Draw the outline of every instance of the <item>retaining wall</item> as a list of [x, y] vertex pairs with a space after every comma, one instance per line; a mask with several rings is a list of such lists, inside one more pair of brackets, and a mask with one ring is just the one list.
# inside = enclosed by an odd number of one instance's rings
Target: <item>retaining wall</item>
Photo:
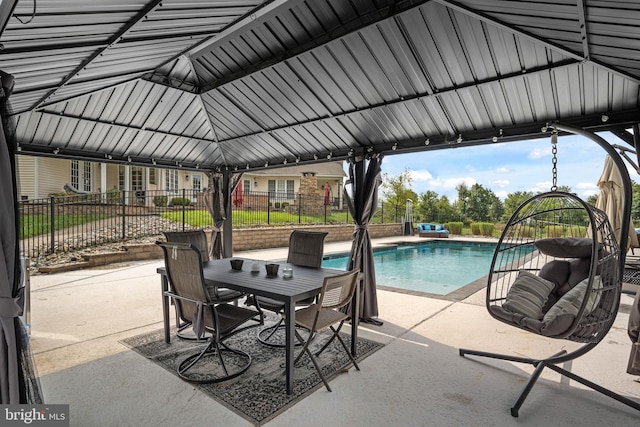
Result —
[[[354, 225], [328, 225], [326, 226], [302, 226], [280, 227], [245, 229], [238, 229], [233, 231], [233, 247], [234, 251], [239, 251], [280, 247], [287, 247], [290, 233], [295, 229], [303, 229], [308, 230], [329, 232], [324, 242], [343, 241], [348, 241], [352, 240], [354, 229]], [[373, 224], [369, 226], [369, 231], [371, 238], [398, 236], [402, 236], [402, 224], [397, 224]]]
[[[290, 233], [295, 229], [301, 229], [328, 232], [325, 242], [342, 241], [351, 241], [354, 230], [354, 225], [328, 225], [326, 226], [300, 226], [240, 229], [233, 230], [233, 250], [238, 251], [274, 248], [287, 246]], [[81, 261], [52, 266], [42, 266], [37, 270], [41, 273], [54, 273], [130, 261], [163, 258], [161, 248], [154, 244], [137, 244], [135, 245], [123, 245], [122, 251], [115, 252], [83, 255]], [[368, 227], [371, 238], [402, 236], [402, 224], [373, 224]], [[209, 239], [211, 233], [207, 232], [207, 236]]]

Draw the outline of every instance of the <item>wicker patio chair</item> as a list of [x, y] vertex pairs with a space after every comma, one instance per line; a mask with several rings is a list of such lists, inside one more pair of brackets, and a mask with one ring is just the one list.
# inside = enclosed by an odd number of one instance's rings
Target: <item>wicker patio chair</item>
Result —
[[[170, 243], [156, 242], [163, 250], [166, 270], [171, 290], [165, 294], [175, 300], [183, 321], [191, 323], [197, 338], [202, 339], [206, 331], [209, 336], [203, 349], [180, 362], [177, 368], [178, 375], [187, 381], [197, 383], [216, 383], [236, 377], [246, 371], [251, 363], [251, 356], [246, 352], [228, 347], [223, 341], [230, 336], [254, 325], [241, 326], [252, 320], [259, 324], [261, 317], [258, 311], [229, 304], [241, 296], [240, 292], [205, 285], [202, 260], [199, 250], [189, 243]], [[197, 364], [212, 358], [213, 362], [207, 364], [203, 371], [198, 371]]]
[[555, 191], [535, 195], [523, 203], [514, 213], [506, 225], [496, 247], [488, 279], [486, 306], [492, 317], [510, 325], [542, 336], [573, 341], [584, 345], [568, 352], [561, 343], [558, 353], [541, 359], [466, 349], [459, 349], [460, 356], [472, 355], [534, 365], [535, 370], [511, 409], [512, 416], [518, 417], [520, 408], [544, 369], [549, 369], [640, 411], [640, 403], [613, 392], [566, 369], [563, 364], [586, 354], [602, 341], [613, 324], [619, 308], [622, 281], [619, 269], [621, 251], [607, 216], [603, 211], [591, 206], [573, 194]]
[[[293, 265], [315, 268], [320, 268], [322, 263], [324, 247], [324, 241], [328, 233], [324, 232], [315, 232], [298, 230], [294, 230], [290, 235], [289, 240], [289, 246], [287, 262]], [[258, 334], [258, 340], [263, 344], [276, 347], [285, 347], [284, 343], [277, 339], [276, 333], [279, 329], [284, 327], [282, 316], [277, 323], [271, 326], [262, 329]], [[260, 310], [264, 309], [279, 314], [284, 310], [284, 305], [282, 302], [259, 296], [252, 296], [247, 299], [247, 304], [254, 305]], [[307, 306], [313, 303], [316, 297], [297, 302], [296, 306]]]
[[[306, 341], [296, 329], [296, 335], [299, 341], [305, 345], [296, 358], [294, 364], [305, 354], [309, 356], [328, 391], [332, 391], [316, 359], [328, 346], [334, 339], [338, 340], [357, 370], [361, 370], [339, 333], [342, 326], [349, 315], [339, 310], [351, 301], [354, 294], [359, 276], [359, 271], [353, 270], [341, 275], [328, 277], [324, 279], [323, 287], [317, 302], [303, 309], [296, 311], [295, 316], [295, 325], [310, 331]], [[334, 333], [331, 337], [315, 355], [310, 351], [309, 347], [316, 337], [317, 332], [329, 329]], [[340, 323], [338, 327], [334, 328], [336, 323]]]

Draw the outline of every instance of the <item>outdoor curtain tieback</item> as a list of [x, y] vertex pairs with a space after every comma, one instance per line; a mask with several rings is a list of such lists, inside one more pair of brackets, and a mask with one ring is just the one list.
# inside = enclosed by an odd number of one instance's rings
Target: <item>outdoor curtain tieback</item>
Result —
[[18, 295], [15, 297], [0, 297], [0, 317], [5, 318], [12, 318], [20, 316], [23, 314], [24, 298], [23, 288], [20, 288]]

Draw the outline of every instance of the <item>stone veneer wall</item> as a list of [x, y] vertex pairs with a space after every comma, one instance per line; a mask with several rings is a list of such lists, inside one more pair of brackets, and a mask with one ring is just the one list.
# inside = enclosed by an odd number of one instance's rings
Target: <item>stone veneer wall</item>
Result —
[[[328, 225], [326, 226], [301, 226], [281, 227], [242, 229], [235, 229], [233, 232], [233, 251], [238, 251], [258, 249], [263, 249], [287, 246], [290, 233], [295, 229], [302, 229], [316, 231], [324, 231], [329, 233], [324, 242], [343, 241], [351, 241], [354, 229], [354, 225]], [[402, 236], [402, 224], [396, 223], [390, 224], [371, 224], [369, 227], [370, 236], [373, 238], [396, 236]]]

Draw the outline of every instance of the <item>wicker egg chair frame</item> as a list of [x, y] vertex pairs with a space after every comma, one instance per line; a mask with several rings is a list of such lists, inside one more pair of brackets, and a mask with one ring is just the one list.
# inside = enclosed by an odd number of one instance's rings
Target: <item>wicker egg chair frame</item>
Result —
[[[488, 279], [486, 306], [492, 317], [513, 326], [546, 337], [570, 340], [584, 344], [572, 351], [563, 350], [547, 358], [538, 359], [466, 349], [459, 349], [460, 356], [472, 355], [529, 364], [535, 367], [527, 383], [511, 409], [511, 415], [518, 418], [519, 410], [544, 369], [548, 368], [635, 409], [640, 411], [640, 403], [618, 394], [573, 373], [558, 365], [575, 359], [587, 353], [602, 341], [613, 324], [619, 308], [625, 252], [620, 247], [626, 248], [626, 237], [629, 225], [631, 192], [625, 184], [624, 218], [619, 245], [607, 216], [604, 212], [589, 205], [573, 194], [557, 191], [539, 194], [522, 203], [507, 223], [496, 247]], [[514, 313], [507, 303], [509, 292], [521, 274], [527, 276], [545, 277], [552, 283], [545, 285], [553, 288], [538, 317]], [[621, 159], [609, 144], [596, 135], [574, 128], [557, 125], [556, 129], [577, 133], [596, 141], [611, 155], [625, 182], [630, 182], [628, 173]], [[576, 286], [580, 282], [584, 293], [574, 306], [578, 311], [571, 314], [550, 315], [559, 312], [551, 307]], [[566, 275], [556, 273], [564, 268], [568, 269]]]

